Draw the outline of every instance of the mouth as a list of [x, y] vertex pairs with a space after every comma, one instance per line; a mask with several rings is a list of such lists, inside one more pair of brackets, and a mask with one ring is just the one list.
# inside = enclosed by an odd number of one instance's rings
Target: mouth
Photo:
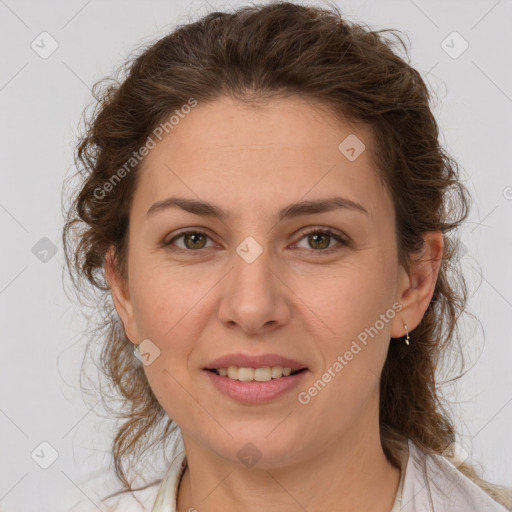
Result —
[[219, 376], [238, 381], [247, 382], [268, 382], [272, 380], [286, 378], [308, 370], [305, 368], [293, 369], [288, 367], [274, 366], [259, 367], [257, 368], [246, 367], [228, 366], [230, 367], [214, 368], [206, 368], [207, 371], [214, 373]]
[[212, 386], [221, 395], [244, 405], [261, 405], [270, 403], [280, 398], [284, 399], [294, 389], [301, 385], [309, 372], [308, 368], [300, 368], [292, 369], [288, 367], [257, 367], [259, 368], [229, 366], [217, 368], [203, 369], [205, 375]]

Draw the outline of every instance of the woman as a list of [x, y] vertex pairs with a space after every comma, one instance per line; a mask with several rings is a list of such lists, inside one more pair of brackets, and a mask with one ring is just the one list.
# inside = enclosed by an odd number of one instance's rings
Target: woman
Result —
[[393, 51], [393, 42], [380, 33], [345, 21], [338, 11], [282, 3], [242, 8], [233, 14], [214, 12], [197, 22], [180, 27], [145, 50], [131, 65], [126, 78], [102, 91], [99, 105], [78, 148], [77, 162], [85, 174], [69, 211], [63, 235], [69, 269], [102, 291], [115, 307], [106, 310], [103, 369], [129, 406], [114, 441], [114, 464], [124, 492], [133, 490], [126, 471], [128, 457], [144, 453], [151, 433], [164, 444], [178, 426], [184, 450], [175, 454], [165, 476], [152, 486], [151, 510], [162, 512], [245, 510], [502, 511], [512, 506], [510, 490], [481, 481], [456, 442], [456, 432], [436, 385], [436, 369], [456, 340], [456, 320], [465, 307], [466, 285], [458, 277], [453, 240], [447, 235], [466, 219], [470, 198], [458, 178], [458, 166], [438, 143], [438, 127], [429, 106], [429, 92], [420, 75]]

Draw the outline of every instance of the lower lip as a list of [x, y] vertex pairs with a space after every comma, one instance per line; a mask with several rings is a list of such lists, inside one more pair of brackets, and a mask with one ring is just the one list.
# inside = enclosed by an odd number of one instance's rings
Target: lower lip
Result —
[[304, 377], [308, 371], [304, 370], [296, 374], [264, 382], [251, 381], [249, 382], [240, 381], [221, 376], [214, 372], [207, 370], [203, 370], [216, 388], [224, 394], [232, 398], [241, 402], [255, 404], [267, 402], [277, 398], [296, 387]]

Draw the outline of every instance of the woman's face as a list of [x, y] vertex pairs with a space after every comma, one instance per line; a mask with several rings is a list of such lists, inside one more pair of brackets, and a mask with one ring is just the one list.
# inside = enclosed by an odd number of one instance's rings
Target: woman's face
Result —
[[[115, 294], [116, 306], [131, 342], [143, 342], [148, 380], [163, 409], [180, 426], [185, 442], [237, 463], [251, 455], [264, 468], [303, 461], [340, 443], [352, 443], [377, 434], [379, 378], [391, 338], [405, 334], [399, 300], [410, 280], [397, 262], [394, 208], [371, 163], [369, 132], [336, 122], [311, 103], [298, 99], [274, 100], [263, 107], [253, 108], [227, 98], [194, 107], [145, 158], [130, 213], [127, 291]], [[287, 366], [306, 369], [287, 378], [277, 369], [269, 382], [236, 381], [206, 369], [230, 365], [252, 368]], [[179, 206], [154, 207], [155, 203], [171, 198], [213, 204], [215, 216], [209, 207], [195, 208], [195, 214]], [[338, 204], [327, 209], [313, 204], [338, 198]], [[259, 370], [258, 378], [268, 379], [273, 371]], [[214, 364], [218, 358], [233, 355], [235, 360]], [[241, 370], [240, 378], [251, 378], [251, 370]], [[274, 359], [255, 359], [270, 354]], [[279, 361], [281, 356], [297, 363]]]

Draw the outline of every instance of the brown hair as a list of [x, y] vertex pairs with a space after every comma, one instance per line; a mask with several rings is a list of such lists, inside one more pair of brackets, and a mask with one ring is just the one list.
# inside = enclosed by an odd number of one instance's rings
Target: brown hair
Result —
[[[93, 92], [97, 103], [79, 143], [75, 157], [81, 184], [67, 213], [63, 236], [66, 259], [76, 290], [80, 291], [78, 279], [85, 277], [100, 293], [99, 310], [104, 316], [94, 334], [104, 343], [99, 366], [129, 407], [120, 417], [126, 420], [118, 430], [112, 446], [116, 473], [126, 491], [133, 490], [125, 472], [126, 460], [164, 442], [175, 427], [154, 396], [141, 366], [134, 363], [132, 346], [115, 316], [104, 274], [105, 253], [114, 245], [119, 274], [126, 280], [129, 210], [137, 181], [139, 162], [100, 199], [98, 192], [146, 142], [154, 129], [193, 97], [199, 104], [227, 95], [250, 104], [293, 95], [320, 102], [335, 116], [370, 127], [373, 139], [370, 149], [378, 173], [392, 194], [396, 215], [396, 229], [400, 263], [408, 270], [411, 255], [422, 249], [424, 231], [441, 230], [445, 235], [445, 252], [432, 299], [419, 326], [410, 335], [410, 347], [400, 342], [391, 343], [381, 378], [380, 416], [382, 445], [388, 459], [398, 467], [400, 440], [410, 438], [427, 453], [440, 454], [455, 441], [456, 433], [439, 391], [435, 374], [458, 339], [457, 320], [466, 308], [467, 288], [458, 263], [455, 240], [446, 235], [467, 219], [471, 197], [460, 181], [458, 165], [440, 146], [438, 126], [429, 106], [431, 96], [422, 76], [394, 51], [397, 46], [408, 52], [402, 39], [392, 30], [376, 30], [345, 20], [335, 5], [327, 9], [277, 2], [265, 5], [244, 7], [232, 13], [212, 12], [196, 22], [180, 26], [126, 62], [127, 72], [123, 79], [96, 83]], [[505, 490], [482, 481], [467, 462], [458, 467], [497, 500], [508, 504]], [[153, 444], [145, 439], [154, 434]]]

